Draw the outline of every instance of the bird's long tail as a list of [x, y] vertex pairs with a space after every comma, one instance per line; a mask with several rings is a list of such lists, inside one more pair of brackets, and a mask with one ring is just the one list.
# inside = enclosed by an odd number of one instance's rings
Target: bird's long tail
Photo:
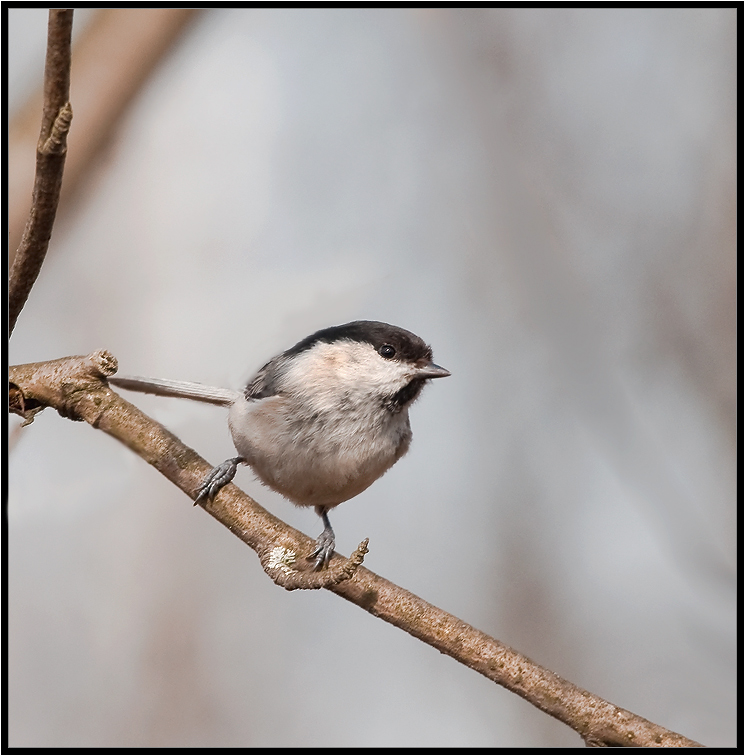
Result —
[[184, 398], [222, 406], [230, 406], [242, 395], [238, 392], [231, 390], [208, 386], [198, 383], [141, 377], [137, 376], [113, 376], [107, 379], [110, 385], [132, 391], [170, 397]]

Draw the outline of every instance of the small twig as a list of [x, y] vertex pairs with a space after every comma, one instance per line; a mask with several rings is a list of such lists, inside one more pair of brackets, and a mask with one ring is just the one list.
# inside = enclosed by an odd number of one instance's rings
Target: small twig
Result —
[[[348, 561], [334, 554], [326, 576], [301, 573], [305, 560], [298, 560], [295, 555], [310, 553], [314, 542], [269, 513], [235, 486], [230, 483], [204, 509], [258, 553], [263, 567], [274, 581], [288, 589], [322, 586], [313, 583], [326, 581], [324, 587], [407, 632], [513, 692], [575, 730], [589, 746], [696, 747], [701, 745], [614, 705], [578, 687], [503, 644], [400, 587], [360, 566], [367, 545], [365, 541]], [[11, 410], [21, 415], [49, 405], [66, 417], [85, 421], [120, 440], [193, 498], [211, 466], [156, 422], [112, 391], [104, 380], [116, 371], [116, 360], [108, 352], [98, 352], [86, 357], [73, 357], [51, 362], [10, 367]]]
[[258, 552], [259, 557], [262, 567], [275, 583], [289, 591], [300, 589], [311, 589], [330, 588], [350, 579], [361, 565], [367, 552], [369, 540], [365, 539], [357, 548], [347, 560], [332, 562], [327, 569], [319, 571], [301, 571], [295, 567], [297, 560], [296, 552], [281, 546], [263, 549]]
[[9, 335], [13, 332], [18, 317], [40, 272], [48, 248], [58, 204], [66, 153], [66, 140], [72, 117], [69, 97], [73, 9], [51, 9], [49, 13], [48, 35], [44, 85], [44, 101], [41, 131], [37, 147], [36, 168], [32, 205], [22, 239], [10, 272], [9, 289]]
[[38, 150], [44, 155], [64, 155], [66, 152], [66, 140], [70, 127], [72, 119], [72, 109], [71, 105], [68, 101], [61, 108], [52, 126], [51, 133]]

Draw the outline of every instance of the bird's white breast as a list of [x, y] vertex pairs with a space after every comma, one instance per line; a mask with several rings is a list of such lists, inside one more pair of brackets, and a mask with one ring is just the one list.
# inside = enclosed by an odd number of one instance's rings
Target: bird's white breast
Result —
[[384, 361], [368, 344], [346, 344], [343, 349], [337, 344], [322, 344], [294, 358], [283, 377], [278, 395], [254, 400], [238, 399], [230, 409], [229, 423], [237, 451], [245, 458], [260, 480], [298, 505], [332, 507], [360, 493], [382, 475], [408, 450], [411, 434], [407, 409], [394, 414], [384, 408], [381, 397], [393, 393], [405, 384], [404, 367], [399, 363]]

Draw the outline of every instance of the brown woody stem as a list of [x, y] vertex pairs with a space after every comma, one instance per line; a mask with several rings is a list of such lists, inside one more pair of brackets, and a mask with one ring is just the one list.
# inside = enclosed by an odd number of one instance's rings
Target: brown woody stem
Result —
[[72, 118], [72, 110], [69, 100], [71, 53], [71, 41], [73, 9], [51, 9], [49, 13], [48, 36], [44, 84], [44, 100], [41, 131], [37, 146], [36, 169], [32, 205], [21, 242], [15, 256], [9, 279], [9, 336], [13, 331], [18, 317], [39, 274], [46, 255], [58, 206], [66, 153], [66, 141]]

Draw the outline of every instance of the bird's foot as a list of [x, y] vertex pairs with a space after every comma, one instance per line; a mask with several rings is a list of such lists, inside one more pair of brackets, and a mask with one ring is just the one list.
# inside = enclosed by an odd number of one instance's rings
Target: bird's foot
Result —
[[207, 502], [212, 501], [218, 492], [225, 486], [232, 481], [236, 473], [238, 464], [245, 461], [243, 457], [237, 457], [226, 460], [212, 469], [205, 478], [197, 493], [194, 503], [195, 506], [204, 500]]
[[333, 532], [330, 528], [324, 530], [316, 540], [314, 550], [306, 557], [310, 561], [315, 560], [314, 570], [318, 571], [324, 569], [330, 560], [335, 548], [335, 537]]

